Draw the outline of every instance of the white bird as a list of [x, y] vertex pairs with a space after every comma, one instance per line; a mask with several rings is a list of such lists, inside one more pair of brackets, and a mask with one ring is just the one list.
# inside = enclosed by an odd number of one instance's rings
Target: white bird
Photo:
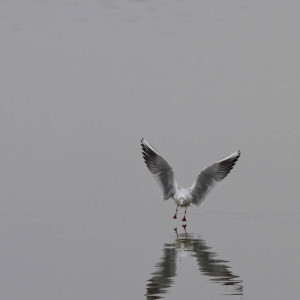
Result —
[[166, 200], [172, 197], [177, 205], [175, 214], [173, 218], [177, 220], [177, 215], [178, 207], [185, 207], [184, 217], [183, 217], [182, 221], [186, 221], [186, 208], [192, 204], [199, 205], [202, 203], [206, 196], [216, 184], [227, 176], [237, 161], [241, 154], [241, 152], [237, 151], [212, 164], [201, 171], [197, 178], [191, 187], [187, 188], [181, 188], [176, 184], [174, 173], [170, 165], [157, 150], [142, 138], [141, 142], [142, 152], [146, 165], [158, 183], [163, 193], [163, 199]]

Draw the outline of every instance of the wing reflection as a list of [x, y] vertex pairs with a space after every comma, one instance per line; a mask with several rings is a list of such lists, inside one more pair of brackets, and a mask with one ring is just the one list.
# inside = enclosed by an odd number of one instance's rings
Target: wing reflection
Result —
[[178, 234], [175, 242], [170, 244], [164, 244], [163, 255], [159, 262], [155, 265], [156, 271], [150, 275], [153, 275], [148, 281], [146, 288], [146, 295], [147, 299], [160, 299], [164, 297], [164, 295], [168, 293], [169, 289], [173, 283], [176, 272], [178, 254], [184, 254], [179, 256], [182, 257], [190, 256], [194, 258], [198, 266], [199, 271], [204, 275], [211, 277], [210, 280], [227, 287], [226, 295], [236, 295], [243, 296], [243, 289], [242, 280], [239, 279], [239, 276], [235, 275], [231, 272], [230, 267], [225, 264], [229, 262], [217, 258], [217, 253], [210, 251], [211, 248], [207, 246], [205, 240], [194, 235], [185, 233], [183, 234]]
[[172, 285], [173, 282], [172, 277], [176, 276], [176, 247], [174, 247], [174, 244], [165, 244], [163, 251], [164, 252], [160, 262], [155, 265], [157, 271], [151, 274], [152, 276], [147, 285], [147, 299], [161, 299], [163, 294], [165, 294], [168, 292], [168, 288]]

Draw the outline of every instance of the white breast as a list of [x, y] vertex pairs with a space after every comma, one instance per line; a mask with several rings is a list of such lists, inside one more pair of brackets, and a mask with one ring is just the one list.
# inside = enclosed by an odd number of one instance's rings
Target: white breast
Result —
[[180, 205], [181, 200], [184, 199], [186, 202], [184, 206], [189, 206], [192, 201], [192, 197], [190, 193], [190, 189], [189, 188], [187, 189], [183, 188], [179, 188], [176, 193], [173, 197], [173, 198], [177, 205]]

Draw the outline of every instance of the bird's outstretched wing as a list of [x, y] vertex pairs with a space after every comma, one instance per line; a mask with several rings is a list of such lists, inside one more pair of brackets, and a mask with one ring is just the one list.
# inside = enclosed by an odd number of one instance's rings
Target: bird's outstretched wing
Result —
[[198, 205], [203, 201], [208, 193], [216, 184], [227, 176], [237, 161], [240, 156], [240, 151], [238, 151], [218, 161], [201, 171], [191, 188], [191, 194], [193, 198], [192, 203]]
[[150, 172], [151, 172], [158, 183], [163, 193], [164, 200], [168, 199], [176, 193], [177, 187], [173, 170], [165, 159], [148, 143], [142, 138], [141, 143], [143, 156], [146, 164]]

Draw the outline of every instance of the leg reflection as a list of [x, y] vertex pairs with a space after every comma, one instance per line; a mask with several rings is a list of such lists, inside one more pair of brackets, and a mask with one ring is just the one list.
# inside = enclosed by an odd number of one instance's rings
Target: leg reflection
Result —
[[178, 239], [178, 235], [177, 226], [176, 228], [175, 226], [174, 231], [176, 234], [177, 239]]
[[[188, 238], [188, 236], [186, 230], [187, 224], [183, 224], [182, 227], [183, 227], [186, 239]], [[177, 238], [178, 240], [178, 237]]]

